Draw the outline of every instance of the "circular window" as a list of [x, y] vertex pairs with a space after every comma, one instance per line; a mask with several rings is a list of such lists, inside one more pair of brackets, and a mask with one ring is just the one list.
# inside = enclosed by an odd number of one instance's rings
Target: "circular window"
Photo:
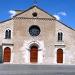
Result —
[[40, 33], [40, 28], [38, 26], [34, 25], [29, 28], [29, 32], [31, 36], [38, 36]]
[[36, 17], [37, 15], [37, 13], [35, 12], [31, 14], [34, 16], [32, 17]]

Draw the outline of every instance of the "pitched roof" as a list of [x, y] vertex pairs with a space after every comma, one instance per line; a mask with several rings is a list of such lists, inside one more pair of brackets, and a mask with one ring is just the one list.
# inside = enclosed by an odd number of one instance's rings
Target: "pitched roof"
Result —
[[[39, 9], [52, 17], [56, 19], [54, 16], [45, 11], [39, 7], [35, 5], [32, 6], [24, 11], [22, 10], [14, 10], [17, 11], [22, 11], [22, 12], [17, 14], [12, 18], [2, 21], [0, 23], [3, 23], [11, 20], [15, 17], [31, 9], [35, 7]], [[55, 20], [61, 23], [67, 27], [75, 31], [75, 29], [74, 29], [71, 27], [58, 20]]]
[[[39, 9], [47, 14], [52, 17], [56, 19], [55, 17], [42, 9], [35, 5], [32, 6], [24, 11], [20, 10], [18, 10], [23, 12], [20, 13], [15, 15], [14, 17], [15, 17], [26, 12], [27, 11], [34, 8], [35, 7]], [[16, 11], [18, 11], [17, 9]]]

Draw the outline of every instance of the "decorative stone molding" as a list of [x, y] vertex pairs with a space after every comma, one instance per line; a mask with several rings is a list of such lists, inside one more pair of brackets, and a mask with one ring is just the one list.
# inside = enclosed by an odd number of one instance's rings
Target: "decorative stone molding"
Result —
[[32, 41], [27, 44], [28, 46], [25, 47], [27, 48], [25, 49], [30, 50], [31, 45], [35, 44], [36, 46], [37, 44], [39, 52], [41, 49], [42, 51], [41, 43], [36, 41]]
[[2, 43], [2, 46], [14, 46], [14, 44], [4, 43]]
[[34, 19], [39, 20], [47, 20], [52, 21], [57, 19], [53, 18], [32, 18], [20, 17], [15, 17], [13, 18], [14, 20], [19, 19], [29, 19], [36, 20]]

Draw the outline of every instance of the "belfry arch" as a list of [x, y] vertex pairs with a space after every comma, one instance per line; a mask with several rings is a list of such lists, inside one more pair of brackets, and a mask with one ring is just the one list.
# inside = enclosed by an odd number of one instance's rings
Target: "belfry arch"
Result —
[[[43, 41], [26, 41], [26, 44], [24, 45], [24, 48], [25, 48], [25, 61], [26, 61], [26, 63], [30, 63], [32, 64], [35, 63], [35, 64], [42, 63], [43, 62], [43, 50], [44, 50], [44, 44]], [[34, 58], [34, 61], [33, 61]], [[33, 56], [35, 56], [33, 57]], [[35, 54], [35, 55], [34, 55]]]

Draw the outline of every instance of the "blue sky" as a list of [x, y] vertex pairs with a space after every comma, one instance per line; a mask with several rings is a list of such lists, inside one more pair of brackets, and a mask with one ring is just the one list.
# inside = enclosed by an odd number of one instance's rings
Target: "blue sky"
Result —
[[[51, 14], [57, 17], [57, 19], [58, 19], [67, 25], [73, 28], [74, 30], [75, 28], [75, 0], [37, 0], [37, 6], [44, 10], [50, 14]], [[9, 11], [14, 10], [25, 10], [30, 7], [34, 4], [34, 0], [0, 0], [0, 21], [2, 21], [10, 18], [11, 15]]]

